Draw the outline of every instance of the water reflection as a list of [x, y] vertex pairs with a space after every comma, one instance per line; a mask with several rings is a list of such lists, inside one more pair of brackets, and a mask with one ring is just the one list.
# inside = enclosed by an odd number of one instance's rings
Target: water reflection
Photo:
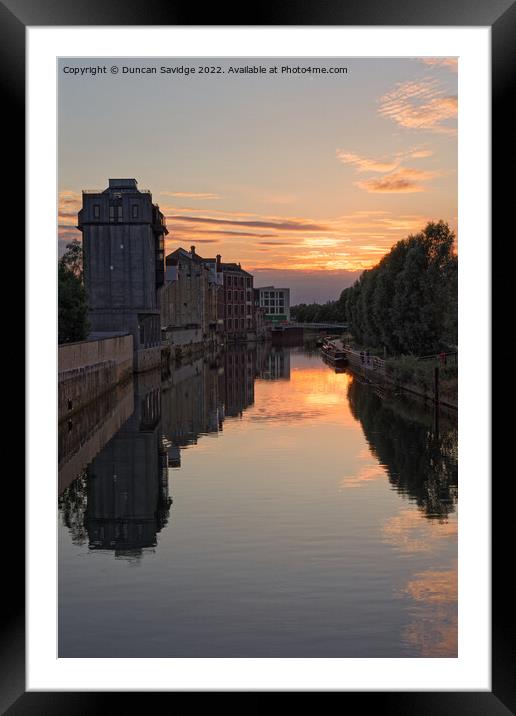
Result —
[[401, 396], [385, 397], [357, 379], [349, 383], [348, 396], [351, 412], [360, 422], [372, 453], [386, 469], [386, 473], [393, 488], [416, 502], [425, 516], [431, 519], [445, 520], [448, 515], [454, 511], [457, 500], [457, 422], [452, 416], [442, 415], [440, 419], [440, 431], [436, 434], [432, 412], [414, 400]]
[[[77, 478], [60, 495], [61, 519], [76, 552], [60, 547], [60, 656], [72, 656], [455, 656], [457, 649], [457, 430], [455, 421], [442, 415], [437, 435], [431, 413], [412, 401], [382, 396], [347, 373], [337, 373], [304, 349], [263, 346], [235, 346], [222, 353], [176, 365], [164, 381], [158, 373], [140, 376], [96, 408], [106, 429], [95, 430], [93, 415], [75, 418], [76, 433], [64, 432], [60, 442], [60, 463], [68, 484], [75, 466]], [[140, 570], [120, 571], [127, 561]], [[92, 556], [86, 563], [77, 559], [85, 553]]]
[[119, 430], [93, 459], [83, 474], [64, 493], [60, 499], [64, 522], [69, 527], [75, 542], [79, 544], [87, 539], [90, 550], [112, 550], [117, 557], [135, 558], [141, 555], [143, 550], [154, 547], [157, 542], [157, 534], [167, 523], [171, 501], [168, 492], [168, 468], [165, 451], [163, 447], [160, 423], [161, 414], [160, 373], [151, 373], [136, 377], [132, 386], [134, 411]]
[[401, 634], [402, 643], [423, 657], [456, 657], [458, 620], [456, 551], [458, 527], [456, 512], [458, 490], [457, 417], [441, 409], [437, 415], [419, 402], [402, 395], [385, 395], [357, 379], [349, 383], [348, 395], [350, 410], [360, 423], [372, 454], [379, 462], [350, 480], [350, 485], [380, 476], [388, 479], [392, 488], [418, 506], [416, 511], [410, 507], [401, 507], [397, 513], [383, 522], [382, 540], [402, 555], [439, 558], [441, 569], [416, 570], [396, 591], [396, 597], [406, 603], [408, 622]]
[[59, 493], [69, 486], [114, 435], [131, 415], [134, 409], [134, 388], [132, 379], [108, 392], [79, 412], [74, 414], [69, 418], [65, 418], [58, 424], [58, 439]]

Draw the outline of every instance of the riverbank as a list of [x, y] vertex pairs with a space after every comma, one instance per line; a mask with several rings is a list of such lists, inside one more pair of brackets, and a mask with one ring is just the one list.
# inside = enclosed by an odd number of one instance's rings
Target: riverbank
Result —
[[345, 353], [349, 370], [358, 375], [367, 382], [371, 383], [384, 390], [402, 391], [419, 397], [434, 404], [438, 403], [454, 410], [458, 410], [458, 398], [457, 353], [443, 354], [439, 356], [428, 356], [421, 358], [414, 356], [399, 356], [394, 358], [384, 359], [374, 355], [370, 355], [368, 351], [354, 349], [348, 344], [343, 344], [343, 349]]

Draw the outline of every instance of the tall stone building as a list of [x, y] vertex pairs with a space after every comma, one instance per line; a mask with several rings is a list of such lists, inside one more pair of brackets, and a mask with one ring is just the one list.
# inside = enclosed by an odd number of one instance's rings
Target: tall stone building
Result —
[[158, 288], [164, 283], [164, 236], [168, 233], [163, 215], [148, 190], [138, 190], [136, 179], [109, 179], [109, 187], [102, 191], [83, 191], [83, 204], [78, 216], [78, 227], [83, 233], [84, 276], [89, 306], [89, 318], [93, 337], [120, 332], [132, 333], [134, 341], [134, 371], [143, 371], [160, 365], [161, 341], [161, 326]]
[[218, 306], [219, 294], [222, 290], [222, 274], [217, 269], [216, 259], [204, 259], [196, 253], [195, 246], [191, 246], [190, 252], [180, 247], [166, 257], [165, 285], [160, 289], [161, 325], [167, 339], [174, 348], [190, 348], [199, 350], [216, 342], [217, 336], [223, 327], [222, 321], [218, 320]]

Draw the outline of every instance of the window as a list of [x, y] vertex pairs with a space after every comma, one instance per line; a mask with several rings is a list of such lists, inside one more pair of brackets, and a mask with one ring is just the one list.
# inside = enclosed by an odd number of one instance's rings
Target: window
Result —
[[133, 204], [132, 207], [132, 218], [135, 219], [139, 217], [139, 208], [138, 204]]
[[110, 222], [119, 221], [122, 219], [122, 207], [121, 205], [115, 206], [117, 205], [110, 205], [109, 208], [109, 218]]
[[228, 330], [232, 330], [232, 319], [228, 319], [227, 322]]
[[93, 217], [96, 219], [100, 218], [100, 205], [96, 204], [94, 204], [93, 207]]

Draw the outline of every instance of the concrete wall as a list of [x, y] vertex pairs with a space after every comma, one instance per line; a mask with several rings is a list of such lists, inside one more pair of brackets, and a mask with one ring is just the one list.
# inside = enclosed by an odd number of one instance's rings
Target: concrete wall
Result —
[[58, 349], [58, 413], [60, 421], [67, 418], [116, 385], [131, 376], [133, 371], [133, 338], [130, 334], [102, 339], [61, 345]]

